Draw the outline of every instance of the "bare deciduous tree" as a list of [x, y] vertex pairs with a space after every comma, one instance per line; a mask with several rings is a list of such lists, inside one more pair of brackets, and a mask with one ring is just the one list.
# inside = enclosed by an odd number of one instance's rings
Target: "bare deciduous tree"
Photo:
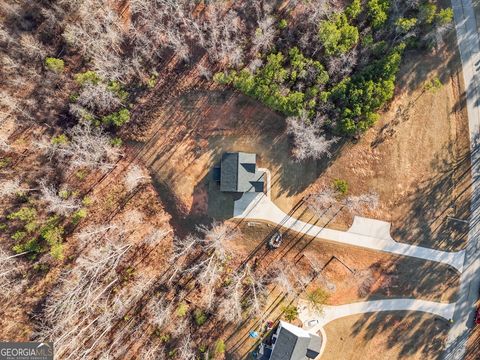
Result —
[[356, 196], [349, 196], [345, 198], [345, 204], [346, 208], [350, 211], [359, 211], [363, 209], [368, 209], [372, 210], [377, 208], [379, 204], [379, 198], [378, 194], [371, 192], [372, 193], [363, 194]]
[[46, 57], [47, 53], [46, 49], [33, 35], [29, 34], [23, 34], [20, 39], [20, 45], [23, 49], [25, 55], [34, 60], [42, 60]]
[[164, 229], [155, 229], [148, 235], [144, 238], [144, 243], [150, 246], [156, 246], [161, 240], [165, 239], [166, 236], [173, 231], [172, 229], [168, 230]]
[[82, 206], [79, 200], [71, 196], [65, 197], [60, 196], [58, 190], [52, 186], [47, 186], [44, 181], [40, 185], [41, 198], [47, 205], [47, 211], [56, 213], [60, 215], [66, 216], [77, 210]]
[[160, 329], [164, 326], [170, 322], [170, 318], [172, 315], [172, 302], [169, 302], [162, 298], [159, 299], [153, 298], [148, 303], [145, 308], [147, 316], [149, 322], [158, 329]]
[[121, 106], [122, 106], [122, 102], [115, 93], [110, 90], [104, 83], [100, 82], [97, 84], [85, 84], [79, 94], [77, 100], [78, 104], [97, 114], [107, 114], [112, 112], [116, 110]]
[[187, 332], [186, 334], [183, 334], [182, 339], [178, 348], [177, 347], [178, 354], [178, 358], [184, 360], [192, 360], [196, 359], [196, 353], [193, 347], [193, 343], [191, 338], [191, 334]]
[[[0, 133], [0, 150], [3, 151], [8, 151], [12, 148], [11, 147], [8, 141], [8, 137], [6, 134]], [[0, 124], [1, 126], [1, 121]]]
[[0, 183], [0, 198], [5, 197], [9, 197], [27, 190], [22, 187], [19, 178], [13, 178], [15, 179], [5, 180], [1, 180]]
[[165, 359], [164, 348], [161, 344], [155, 344], [152, 342], [147, 342], [147, 344], [145, 344], [140, 352], [140, 358], [143, 360], [163, 360]]
[[134, 189], [139, 185], [149, 180], [150, 178], [141, 167], [135, 164], [130, 168], [125, 176], [124, 181], [126, 187], [128, 191], [132, 191]]
[[262, 53], [266, 51], [270, 50], [273, 45], [276, 33], [275, 18], [272, 16], [267, 16], [258, 22], [258, 26], [255, 32], [255, 35], [252, 41], [253, 43], [252, 49], [253, 53]]
[[66, 142], [58, 142], [54, 143], [47, 141], [37, 143], [38, 147], [45, 151], [50, 158], [55, 156], [64, 161], [68, 161], [73, 168], [83, 167], [92, 168], [98, 168], [104, 170], [114, 167], [114, 161], [123, 155], [120, 149], [112, 145], [109, 137], [99, 128], [93, 128], [89, 123], [84, 123], [73, 127], [68, 133], [71, 141]]
[[379, 204], [379, 198], [378, 194], [371, 192], [366, 194], [343, 196], [331, 188], [327, 187], [317, 193], [309, 195], [305, 200], [305, 202], [310, 211], [320, 217], [326, 214], [329, 210], [337, 212], [343, 209], [345, 209], [351, 212], [356, 212], [364, 210], [373, 210], [377, 208]]
[[20, 294], [27, 280], [22, 275], [26, 268], [22, 263], [18, 261], [18, 257], [26, 254], [26, 252], [14, 255], [8, 255], [7, 253], [0, 249], [0, 300], [5, 304], [12, 299], [16, 298], [17, 295]]
[[288, 132], [293, 135], [295, 144], [293, 152], [295, 159], [300, 161], [308, 158], [319, 159], [326, 155], [328, 158], [332, 155], [330, 151], [331, 146], [337, 142], [338, 138], [327, 139], [320, 128], [321, 124], [311, 124], [305, 115], [298, 117], [291, 117], [287, 119], [288, 128]]
[[327, 211], [334, 208], [338, 205], [338, 195], [332, 188], [328, 187], [314, 194], [310, 194], [305, 200], [305, 202], [310, 211], [311, 211], [315, 214], [320, 217]]
[[251, 270], [250, 266], [247, 265], [245, 268], [245, 281], [247, 285], [247, 302], [249, 306], [249, 313], [256, 317], [263, 317], [263, 312], [262, 310], [266, 299], [267, 291], [266, 283], [266, 279], [256, 274]]
[[228, 322], [232, 322], [237, 323], [242, 320], [242, 298], [243, 286], [242, 282], [244, 277], [242, 273], [233, 275], [230, 284], [226, 289], [223, 297], [219, 305], [218, 309], [218, 313], [219, 317]]

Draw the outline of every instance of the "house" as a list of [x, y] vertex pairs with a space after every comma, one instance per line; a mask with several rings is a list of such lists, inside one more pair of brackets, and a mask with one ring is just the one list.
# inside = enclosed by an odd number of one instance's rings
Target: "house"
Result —
[[315, 359], [319, 354], [321, 350], [322, 342], [321, 336], [308, 332], [303, 329], [289, 323], [282, 321], [281, 320], [276, 329], [260, 347], [258, 359], [267, 360], [300, 360]]
[[217, 179], [220, 183], [220, 191], [225, 192], [234, 192], [238, 193], [253, 192], [263, 192], [264, 186], [264, 181], [265, 173], [257, 169], [256, 162], [256, 154], [240, 152], [233, 153], [224, 153], [221, 160], [219, 172], [217, 171]]

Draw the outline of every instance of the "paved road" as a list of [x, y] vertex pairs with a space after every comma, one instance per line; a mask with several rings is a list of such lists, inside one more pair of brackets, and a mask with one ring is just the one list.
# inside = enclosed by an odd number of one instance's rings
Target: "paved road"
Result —
[[321, 227], [301, 221], [285, 213], [276, 206], [265, 194], [245, 193], [241, 198], [235, 202], [234, 211], [234, 217], [256, 220], [262, 220], [274, 223], [306, 235], [313, 237], [359, 247], [406, 256], [410, 256], [432, 261], [445, 263], [455, 268], [461, 273], [463, 269], [465, 251], [452, 252], [448, 252], [396, 242], [390, 235], [390, 223], [360, 217], [356, 217], [352, 226], [348, 231], [340, 231]]
[[464, 271], [461, 276], [460, 295], [457, 302], [453, 318], [454, 324], [450, 330], [446, 349], [443, 355], [444, 360], [463, 359], [466, 349], [465, 344], [468, 338], [468, 334], [474, 322], [475, 303], [478, 297], [480, 285], [480, 254], [478, 250], [480, 229], [480, 188], [479, 184], [480, 166], [479, 140], [480, 122], [478, 77], [480, 68], [478, 62], [480, 58], [479, 39], [473, 6], [470, 0], [452, 0], [457, 38], [461, 59], [466, 92], [466, 97], [471, 149], [472, 197], [471, 207], [470, 226], [464, 266]]

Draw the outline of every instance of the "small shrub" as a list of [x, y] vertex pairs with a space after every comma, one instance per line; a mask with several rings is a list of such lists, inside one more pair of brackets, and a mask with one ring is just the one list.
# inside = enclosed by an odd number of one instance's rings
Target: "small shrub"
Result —
[[64, 71], [64, 61], [61, 59], [56, 58], [52, 57], [47, 57], [45, 60], [45, 65], [47, 69], [58, 74]]
[[28, 222], [24, 225], [24, 229], [29, 233], [31, 233], [35, 231], [38, 227], [38, 223], [34, 220], [29, 222]]
[[44, 263], [37, 263], [33, 265], [33, 270], [34, 270], [40, 273], [47, 272], [48, 272], [50, 268], [48, 264]]
[[176, 357], [177, 349], [174, 349], [168, 352], [168, 357], [170, 358], [174, 358]]
[[62, 245], [63, 238], [64, 228], [58, 225], [59, 220], [58, 216], [52, 216], [47, 220], [46, 225], [43, 226], [40, 231], [40, 234], [43, 240], [45, 240], [50, 247], [50, 253], [52, 257], [59, 260], [63, 259], [63, 243]]
[[3, 168], [7, 167], [11, 162], [12, 159], [8, 157], [4, 157], [6, 158], [0, 158], [0, 169]]
[[130, 120], [131, 115], [129, 110], [124, 108], [118, 111], [108, 115], [102, 117], [102, 120], [101, 120], [104, 125], [113, 125], [117, 127], [121, 126]]
[[159, 335], [160, 339], [161, 342], [166, 343], [169, 341], [170, 341], [171, 335], [167, 333], [164, 333]]
[[40, 233], [42, 237], [49, 245], [53, 245], [62, 241], [63, 239], [62, 235], [64, 231], [63, 227], [55, 225], [47, 225], [41, 228]]
[[12, 220], [19, 220], [25, 222], [30, 222], [35, 221], [37, 216], [37, 212], [35, 208], [27, 207], [22, 207], [22, 208], [15, 212], [11, 213], [7, 216], [7, 219]]
[[224, 354], [226, 349], [226, 347], [224, 341], [221, 339], [217, 341], [215, 345], [215, 354], [220, 355]]
[[131, 267], [129, 267], [125, 269], [123, 273], [123, 281], [128, 281], [134, 277], [135, 273], [135, 268]]
[[315, 290], [307, 293], [307, 299], [312, 306], [318, 310], [322, 310], [323, 305], [325, 304], [329, 297], [329, 294], [324, 290], [320, 288], [319, 288]]
[[288, 23], [286, 19], [281, 19], [278, 24], [278, 28], [281, 30], [282, 30], [288, 27]]
[[81, 181], [83, 181], [88, 175], [88, 171], [84, 169], [80, 169], [82, 170], [78, 170], [75, 174], [76, 178]]
[[213, 78], [214, 82], [216, 82], [223, 85], [230, 84], [232, 81], [230, 77], [227, 73], [223, 72], [219, 72], [215, 74], [214, 74]]
[[107, 87], [110, 91], [116, 94], [119, 99], [123, 102], [128, 99], [128, 92], [124, 90], [120, 83], [117, 81], [111, 81]]
[[64, 256], [64, 250], [63, 244], [59, 243], [52, 245], [50, 249], [50, 255], [55, 259], [59, 260], [63, 260]]
[[42, 247], [39, 243], [37, 238], [32, 238], [25, 243], [16, 245], [12, 248], [15, 253], [18, 254], [25, 252], [29, 252], [28, 257], [28, 258], [32, 260], [36, 258], [37, 255], [43, 251]]
[[202, 326], [207, 321], [207, 317], [205, 313], [200, 309], [196, 309], [194, 312], [194, 316], [195, 322], [198, 326]]
[[347, 181], [340, 179], [335, 179], [333, 182], [333, 187], [335, 191], [342, 195], [346, 195], [348, 192], [348, 185]]
[[93, 71], [84, 71], [86, 72], [76, 74], [74, 77], [76, 83], [80, 85], [84, 85], [86, 83], [90, 83], [95, 85], [99, 83], [102, 79]]
[[395, 24], [397, 28], [397, 30], [401, 33], [406, 33], [413, 29], [416, 25], [417, 23], [417, 19], [415, 18], [403, 18], [403, 17], [396, 20]]
[[77, 225], [82, 219], [86, 218], [88, 213], [87, 209], [83, 208], [81, 208], [73, 213], [71, 221], [73, 225]]
[[120, 138], [118, 137], [114, 137], [116, 138], [111, 139], [110, 144], [113, 146], [118, 147], [122, 146], [123, 142], [124, 141]]
[[232, 284], [233, 280], [231, 277], [229, 277], [225, 279], [222, 285], [224, 286], [222, 287], [227, 287]]
[[437, 8], [436, 4], [432, 4], [427, 2], [423, 4], [422, 4], [420, 8], [420, 20], [426, 24], [432, 24], [434, 21]]
[[349, 24], [346, 14], [341, 13], [336, 16], [333, 21], [331, 20], [325, 20], [320, 23], [318, 36], [324, 47], [327, 56], [332, 56], [345, 53], [351, 49], [358, 41], [359, 37], [358, 29], [354, 26]]
[[65, 200], [69, 198], [71, 194], [71, 192], [65, 189], [63, 189], [59, 191], [58, 195], [61, 199]]
[[183, 302], [179, 304], [176, 311], [177, 316], [182, 317], [186, 316], [186, 315], [188, 311], [188, 304], [184, 302]]
[[148, 88], [154, 88], [156, 83], [158, 79], [158, 72], [154, 71], [148, 80], [146, 84]]
[[450, 7], [446, 9], [441, 9], [435, 16], [435, 23], [440, 26], [443, 26], [448, 24], [452, 22], [453, 18], [453, 11]]
[[361, 38], [361, 42], [363, 46], [367, 47], [373, 44], [374, 42], [374, 40], [372, 34], [368, 33], [370, 34], [367, 34]]
[[372, 27], [375, 29], [377, 29], [384, 25], [384, 24], [388, 18], [388, 12], [390, 8], [390, 0], [368, 0], [367, 5], [368, 16]]
[[82, 204], [83, 206], [87, 206], [87, 207], [91, 205], [93, 202], [91, 198], [87, 196], [85, 196], [82, 200]]
[[345, 12], [347, 16], [350, 20], [355, 20], [360, 14], [362, 10], [361, 1], [362, 0], [353, 0], [353, 1], [345, 10]]
[[429, 91], [434, 92], [442, 87], [443, 85], [441, 81], [438, 77], [434, 77], [434, 78], [426, 83], [424, 88], [425, 88], [426, 91]]
[[74, 103], [76, 103], [78, 100], [79, 95], [78, 93], [74, 93], [70, 95], [69, 98], [69, 102]]
[[298, 311], [297, 307], [293, 305], [288, 305], [290, 306], [283, 307], [282, 310], [284, 318], [288, 321], [292, 321], [296, 319], [298, 316]]
[[52, 137], [51, 142], [51, 144], [56, 145], [63, 145], [68, 143], [69, 141], [68, 137], [64, 134], [62, 134]]
[[18, 229], [11, 237], [12, 239], [18, 242], [22, 240], [26, 237], [27, 233], [27, 232], [19, 230]]

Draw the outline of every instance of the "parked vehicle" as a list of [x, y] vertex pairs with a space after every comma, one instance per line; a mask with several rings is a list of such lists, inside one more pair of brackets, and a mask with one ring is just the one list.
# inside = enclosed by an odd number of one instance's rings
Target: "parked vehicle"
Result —
[[480, 305], [477, 309], [476, 313], [475, 322], [476, 324], [480, 324]]
[[282, 234], [279, 232], [275, 232], [269, 240], [268, 245], [270, 249], [276, 249], [280, 247], [282, 240]]
[[319, 324], [319, 321], [316, 319], [312, 319], [314, 320], [309, 320], [307, 323], [307, 327], [309, 328], [314, 327], [314, 326]]

